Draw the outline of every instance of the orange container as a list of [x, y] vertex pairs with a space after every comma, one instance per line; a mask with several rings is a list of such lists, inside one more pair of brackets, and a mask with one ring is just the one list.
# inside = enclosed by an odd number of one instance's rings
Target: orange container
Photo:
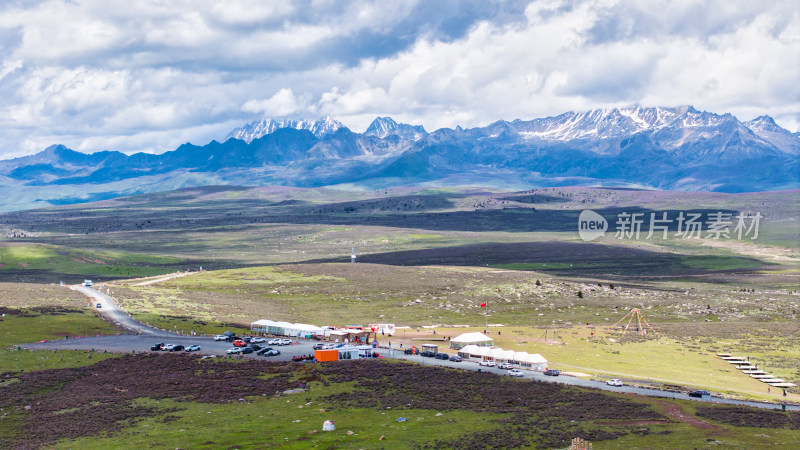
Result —
[[339, 353], [338, 349], [327, 349], [323, 350], [315, 350], [315, 358], [319, 361], [338, 361], [339, 357]]

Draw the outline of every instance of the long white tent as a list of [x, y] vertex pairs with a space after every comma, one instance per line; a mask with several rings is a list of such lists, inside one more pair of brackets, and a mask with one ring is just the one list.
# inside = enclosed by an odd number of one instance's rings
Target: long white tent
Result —
[[325, 329], [309, 324], [293, 323], [263, 319], [255, 322], [251, 323], [251, 332], [297, 337], [309, 337], [323, 334]]
[[469, 345], [462, 348], [458, 351], [459, 356], [467, 360], [489, 360], [497, 362], [509, 362], [521, 368], [539, 371], [543, 371], [547, 369], [548, 361], [539, 354], [530, 354], [526, 352], [517, 352], [510, 350], [505, 350], [496, 347], [492, 348], [473, 345]]
[[462, 334], [450, 340], [450, 348], [457, 349], [470, 345], [488, 347], [493, 346], [493, 339], [479, 332], [471, 332]]

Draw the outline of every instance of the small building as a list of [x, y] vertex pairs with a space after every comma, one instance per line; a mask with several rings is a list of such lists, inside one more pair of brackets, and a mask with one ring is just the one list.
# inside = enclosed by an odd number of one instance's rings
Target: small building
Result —
[[422, 352], [430, 352], [435, 354], [438, 353], [438, 346], [434, 344], [422, 344], [421, 349]]
[[482, 347], [493, 347], [493, 339], [479, 332], [471, 332], [462, 334], [450, 340], [450, 348], [455, 349], [460, 349], [466, 346], [471, 345]]
[[359, 359], [360, 351], [358, 347], [348, 346], [336, 349], [325, 349], [315, 350], [315, 359], [318, 361], [330, 361], [353, 360]]
[[344, 331], [338, 330], [326, 330], [325, 335], [328, 341], [337, 342], [344, 342], [348, 337], [348, 333]]

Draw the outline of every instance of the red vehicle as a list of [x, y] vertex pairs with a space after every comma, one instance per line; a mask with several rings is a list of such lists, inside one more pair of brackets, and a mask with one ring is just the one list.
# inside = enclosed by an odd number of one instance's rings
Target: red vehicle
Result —
[[233, 346], [238, 347], [243, 347], [247, 346], [247, 343], [244, 341], [240, 339], [237, 339], [232, 342]]

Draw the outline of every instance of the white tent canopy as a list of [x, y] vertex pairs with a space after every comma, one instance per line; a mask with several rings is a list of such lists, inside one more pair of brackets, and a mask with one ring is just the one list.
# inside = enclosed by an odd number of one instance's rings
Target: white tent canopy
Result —
[[496, 347], [492, 348], [473, 345], [466, 345], [457, 352], [463, 359], [502, 361], [509, 362], [522, 368], [540, 371], [546, 370], [548, 363], [546, 359], [539, 354], [529, 354], [525, 352], [515, 352], [511, 350], [505, 350]]
[[462, 334], [450, 340], [450, 347], [456, 349], [471, 345], [489, 347], [493, 346], [493, 339], [479, 332], [471, 332]]
[[315, 335], [320, 335], [325, 331], [321, 328], [313, 325], [296, 323], [292, 323], [280, 321], [278, 322], [266, 319], [262, 319], [251, 323], [251, 332], [267, 333], [276, 335], [297, 336], [305, 337]]

